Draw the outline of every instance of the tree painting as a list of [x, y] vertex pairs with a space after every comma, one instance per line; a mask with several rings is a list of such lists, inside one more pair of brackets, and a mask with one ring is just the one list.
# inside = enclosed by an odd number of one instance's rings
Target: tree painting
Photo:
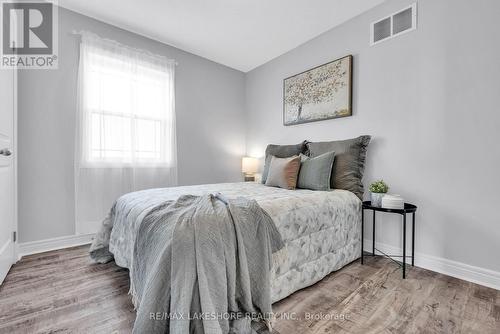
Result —
[[352, 56], [348, 56], [318, 67], [297, 75], [291, 77], [284, 80], [284, 125], [290, 125], [326, 119], [349, 116], [352, 114], [351, 109], [351, 80]]

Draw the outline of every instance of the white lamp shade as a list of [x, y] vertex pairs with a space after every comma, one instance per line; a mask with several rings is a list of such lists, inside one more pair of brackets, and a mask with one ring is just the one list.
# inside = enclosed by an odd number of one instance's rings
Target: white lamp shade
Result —
[[258, 168], [258, 159], [250, 157], [243, 157], [242, 160], [242, 172], [246, 174], [254, 174], [257, 172]]

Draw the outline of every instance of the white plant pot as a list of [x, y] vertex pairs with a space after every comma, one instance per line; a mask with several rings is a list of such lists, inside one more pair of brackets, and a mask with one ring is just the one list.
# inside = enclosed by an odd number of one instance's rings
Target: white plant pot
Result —
[[382, 205], [382, 199], [385, 195], [385, 193], [375, 193], [371, 192], [371, 205], [374, 207], [381, 207]]

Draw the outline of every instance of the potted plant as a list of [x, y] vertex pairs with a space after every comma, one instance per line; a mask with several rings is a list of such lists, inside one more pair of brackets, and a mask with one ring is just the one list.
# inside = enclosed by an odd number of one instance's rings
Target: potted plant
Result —
[[388, 192], [389, 188], [387, 184], [382, 180], [378, 180], [370, 184], [369, 189], [369, 190], [371, 194], [371, 205], [375, 207], [381, 207], [382, 203], [382, 199], [384, 195]]

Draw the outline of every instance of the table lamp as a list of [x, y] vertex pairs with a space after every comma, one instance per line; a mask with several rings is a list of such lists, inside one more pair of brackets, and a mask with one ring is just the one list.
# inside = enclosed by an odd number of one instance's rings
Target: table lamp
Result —
[[257, 158], [249, 157], [243, 157], [242, 160], [242, 173], [244, 174], [244, 178], [245, 182], [247, 182], [251, 181], [251, 182], [255, 181], [255, 173], [257, 172], [258, 168], [258, 160]]

